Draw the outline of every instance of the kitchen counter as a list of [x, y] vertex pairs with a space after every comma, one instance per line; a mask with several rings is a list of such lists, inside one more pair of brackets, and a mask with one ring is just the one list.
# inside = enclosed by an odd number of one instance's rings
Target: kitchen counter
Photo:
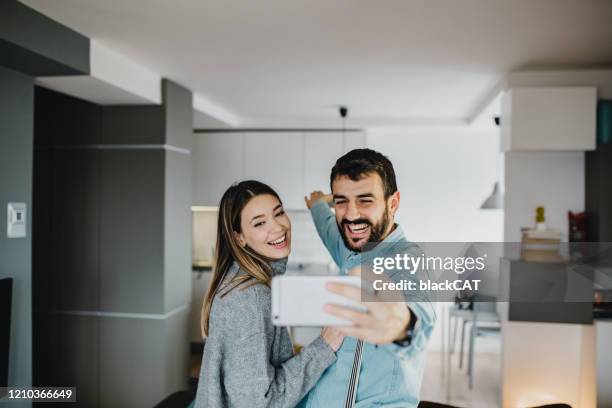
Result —
[[211, 271], [212, 269], [212, 261], [206, 260], [194, 260], [192, 264], [192, 270], [195, 271]]
[[322, 276], [326, 276], [335, 275], [339, 272], [335, 264], [317, 263], [297, 263], [289, 262], [287, 265], [286, 275], [299, 275]]
[[[320, 276], [333, 275], [337, 274], [337, 267], [322, 263], [288, 263], [286, 273], [288, 275], [305, 275]], [[212, 263], [197, 262], [192, 263], [192, 271], [200, 272], [203, 271], [212, 271]]]

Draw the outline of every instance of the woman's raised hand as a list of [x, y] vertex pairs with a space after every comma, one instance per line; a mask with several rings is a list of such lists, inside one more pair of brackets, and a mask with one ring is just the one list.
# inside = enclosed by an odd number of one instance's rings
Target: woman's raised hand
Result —
[[339, 349], [343, 342], [345, 336], [337, 329], [332, 327], [326, 327], [322, 329], [321, 336], [323, 339], [330, 347], [335, 353]]

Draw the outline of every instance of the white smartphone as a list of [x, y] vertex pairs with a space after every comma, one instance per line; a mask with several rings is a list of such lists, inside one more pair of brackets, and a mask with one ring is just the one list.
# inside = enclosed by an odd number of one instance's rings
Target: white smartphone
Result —
[[272, 292], [272, 320], [274, 325], [281, 326], [345, 326], [351, 324], [349, 321], [332, 315], [323, 310], [324, 306], [329, 303], [343, 306], [362, 311], [366, 310], [361, 304], [329, 291], [325, 288], [326, 282], [338, 282], [361, 287], [361, 278], [354, 276], [275, 276], [272, 280], [271, 288]]

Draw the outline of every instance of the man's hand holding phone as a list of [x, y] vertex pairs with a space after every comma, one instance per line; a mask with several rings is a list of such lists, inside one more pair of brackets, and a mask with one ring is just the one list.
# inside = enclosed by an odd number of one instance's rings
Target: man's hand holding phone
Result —
[[[396, 301], [389, 301], [388, 296], [384, 299], [377, 293], [373, 293], [373, 301], [361, 302], [361, 289], [352, 285], [335, 282], [328, 282], [325, 287], [331, 292], [357, 302], [367, 309], [364, 312], [334, 304], [326, 304], [323, 310], [332, 315], [344, 319], [352, 323], [352, 326], [337, 327], [339, 331], [347, 336], [355, 337], [367, 342], [382, 345], [401, 339], [405, 336], [411, 317], [410, 311], [399, 293]], [[361, 276], [360, 267], [352, 270], [348, 275]]]

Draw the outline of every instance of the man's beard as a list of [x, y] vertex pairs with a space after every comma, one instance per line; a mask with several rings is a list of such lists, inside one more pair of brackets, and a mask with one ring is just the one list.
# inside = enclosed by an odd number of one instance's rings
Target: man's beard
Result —
[[[389, 211], [386, 207], [381, 220], [381, 221], [373, 225], [368, 219], [362, 218], [350, 221], [346, 220], [342, 220], [338, 225], [342, 238], [346, 247], [357, 252], [362, 252], [362, 247], [368, 243], [377, 243], [383, 240], [385, 233], [388, 229], [390, 222]], [[345, 226], [350, 224], [366, 224], [370, 226], [370, 234], [367, 241], [358, 247], [354, 247], [353, 239], [346, 236]]]

